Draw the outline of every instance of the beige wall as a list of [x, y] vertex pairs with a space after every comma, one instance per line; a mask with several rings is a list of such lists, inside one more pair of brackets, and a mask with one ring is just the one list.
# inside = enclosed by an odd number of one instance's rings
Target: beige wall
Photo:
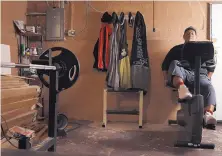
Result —
[[[191, 25], [197, 28], [198, 34], [198, 38], [201, 40], [205, 40], [207, 35], [207, 2], [155, 2], [155, 24], [156, 32], [152, 32], [153, 18], [152, 2], [137, 2], [90, 2], [93, 7], [102, 12], [108, 10], [111, 14], [114, 10], [118, 14], [122, 11], [126, 13], [139, 11], [143, 14], [147, 28], [147, 36], [148, 50], [150, 58], [151, 74], [150, 92], [144, 97], [144, 120], [153, 123], [162, 123], [164, 122], [175, 113], [175, 104], [172, 103], [171, 98], [171, 91], [163, 86], [163, 79], [161, 69], [161, 64], [164, 57], [171, 47], [175, 45], [183, 42], [182, 37], [184, 29]], [[94, 46], [99, 34], [101, 13], [97, 12], [90, 8], [88, 17], [86, 19], [86, 4], [83, 2], [73, 2], [75, 7], [72, 19], [73, 19], [73, 26], [77, 33], [85, 26], [86, 20], [88, 20], [88, 24], [86, 30], [73, 38], [67, 37], [64, 42], [48, 42], [47, 47], [58, 46], [63, 46], [73, 51], [80, 61], [81, 67], [80, 76], [76, 84], [72, 87], [60, 93], [60, 101], [59, 99], [60, 112], [67, 114], [69, 118], [89, 120], [102, 121], [102, 101], [103, 89], [105, 85], [105, 73], [101, 73], [94, 71], [92, 67], [94, 62], [93, 53]], [[110, 102], [109, 106], [116, 106], [113, 104], [120, 102], [126, 107], [138, 106], [138, 96], [133, 94], [115, 94], [110, 94], [109, 97]], [[45, 2], [28, 2], [28, 11], [45, 12], [47, 6]], [[136, 116], [114, 116], [109, 118], [110, 120], [129, 121], [135, 121], [139, 118]], [[66, 10], [65, 21], [66, 27], [68, 30], [70, 23], [70, 12], [69, 7], [65, 4]], [[128, 38], [129, 48], [131, 50], [133, 29], [128, 27]], [[44, 18], [40, 17], [37, 21], [43, 22]], [[27, 19], [29, 23], [34, 22], [33, 19]]]
[[[1, 44], [5, 44], [10, 45], [11, 57], [11, 61], [16, 62], [18, 62], [18, 47], [13, 24], [13, 20], [21, 20], [25, 22], [26, 22], [26, 15], [25, 15], [27, 8], [27, 2], [25, 1], [5, 1], [1, 2]], [[18, 74], [16, 69], [12, 69], [12, 74], [18, 75], [16, 74]], [[2, 53], [1, 51], [1, 55], [4, 55], [3, 51]]]

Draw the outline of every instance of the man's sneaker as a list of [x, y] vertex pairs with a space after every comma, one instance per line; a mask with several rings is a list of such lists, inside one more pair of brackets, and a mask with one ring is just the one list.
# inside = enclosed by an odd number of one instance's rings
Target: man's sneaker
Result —
[[209, 112], [206, 112], [204, 115], [204, 127], [206, 127], [208, 129], [213, 129], [214, 130], [216, 126], [217, 122], [216, 117], [215, 119], [214, 115]]
[[189, 99], [193, 96], [192, 95], [187, 87], [183, 84], [181, 85], [180, 86], [178, 90], [179, 94], [179, 99], [181, 100], [185, 99]]

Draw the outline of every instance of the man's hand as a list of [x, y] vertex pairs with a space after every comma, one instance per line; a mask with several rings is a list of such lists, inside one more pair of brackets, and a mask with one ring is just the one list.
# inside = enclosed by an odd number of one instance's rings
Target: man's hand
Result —
[[208, 77], [210, 80], [213, 74], [213, 72], [209, 72], [208, 75]]

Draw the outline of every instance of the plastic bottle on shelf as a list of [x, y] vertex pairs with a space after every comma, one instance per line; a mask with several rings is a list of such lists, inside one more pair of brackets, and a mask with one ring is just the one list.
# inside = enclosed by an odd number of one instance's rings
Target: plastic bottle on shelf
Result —
[[25, 45], [23, 44], [20, 45], [21, 51], [22, 56], [25, 56]]
[[36, 46], [34, 43], [32, 46], [32, 55], [37, 55], [37, 51]]
[[33, 47], [33, 55], [37, 55], [37, 51], [36, 47]]
[[29, 56], [30, 56], [30, 48], [27, 48], [26, 51], [26, 55]]

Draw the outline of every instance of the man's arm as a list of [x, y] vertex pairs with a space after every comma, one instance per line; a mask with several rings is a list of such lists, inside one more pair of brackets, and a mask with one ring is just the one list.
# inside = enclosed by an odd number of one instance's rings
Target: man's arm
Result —
[[180, 61], [181, 57], [180, 59], [181, 55], [181, 49], [182, 45], [176, 45], [178, 46], [174, 46], [173, 49], [172, 47], [165, 57], [162, 63], [162, 71], [168, 71], [170, 65], [173, 60], [177, 60], [179, 59]]
[[215, 65], [216, 63], [214, 59], [211, 60], [207, 61], [206, 60], [206, 64], [207, 66], [211, 66], [213, 67], [207, 67], [208, 74], [208, 78], [210, 78], [210, 80], [214, 72], [215, 68], [216, 67], [212, 65]]
[[171, 55], [172, 52], [170, 50], [165, 57], [162, 63], [162, 66], [161, 67], [163, 72], [167, 72], [171, 61], [171, 57], [172, 53]]
[[173, 55], [174, 49], [173, 47], [167, 54], [165, 57], [165, 58], [162, 63], [162, 67], [161, 65], [163, 74], [164, 77], [164, 80], [167, 81], [168, 69], [170, 65], [170, 64], [173, 59], [174, 53]]

